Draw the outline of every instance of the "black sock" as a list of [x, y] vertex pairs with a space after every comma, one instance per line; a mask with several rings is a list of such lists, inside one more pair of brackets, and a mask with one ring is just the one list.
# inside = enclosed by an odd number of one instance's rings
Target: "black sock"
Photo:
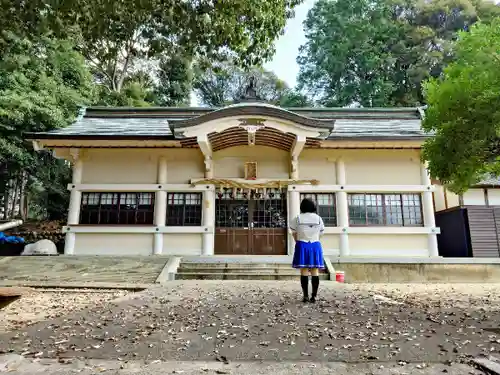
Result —
[[300, 279], [302, 289], [304, 297], [308, 298], [308, 283], [309, 277], [307, 276], [301, 276]]
[[317, 295], [318, 290], [319, 286], [319, 276], [313, 276], [311, 277], [312, 289], [312, 296], [314, 299]]

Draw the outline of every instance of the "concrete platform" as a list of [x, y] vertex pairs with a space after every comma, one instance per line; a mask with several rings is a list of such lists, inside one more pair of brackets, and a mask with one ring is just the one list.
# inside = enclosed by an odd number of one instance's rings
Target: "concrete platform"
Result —
[[[53, 288], [94, 288], [143, 289], [155, 284], [169, 282], [175, 279], [216, 279], [220, 280], [245, 279], [288, 280], [298, 278], [299, 273], [291, 268], [292, 258], [288, 256], [194, 256], [185, 257], [163, 256], [123, 256], [119, 257], [99, 256], [60, 256], [52, 257], [0, 257], [0, 287], [17, 286]], [[355, 257], [343, 258], [327, 257], [326, 261], [330, 274], [334, 275], [335, 271], [344, 271], [346, 283], [500, 283], [500, 260], [481, 258], [378, 258]], [[201, 277], [195, 277], [194, 273], [205, 274]], [[174, 276], [179, 272], [186, 274]], [[219, 274], [229, 275], [222, 278]]]
[[148, 285], [154, 283], [168, 261], [169, 257], [127, 257], [91, 256], [57, 256], [51, 257], [35, 256], [3, 257], [0, 262], [0, 286], [18, 286], [73, 287], [97, 287], [110, 288], [121, 285]]
[[333, 264], [335, 271], [345, 271], [345, 282], [352, 283], [362, 283], [366, 282], [371, 283], [496, 283], [500, 282], [500, 264], [496, 263], [492, 264], [470, 263], [405, 263], [401, 262], [395, 263], [368, 263], [341, 262]]

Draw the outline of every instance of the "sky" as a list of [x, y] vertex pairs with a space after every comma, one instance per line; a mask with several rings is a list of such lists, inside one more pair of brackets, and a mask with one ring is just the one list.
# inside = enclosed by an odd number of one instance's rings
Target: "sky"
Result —
[[306, 17], [308, 12], [312, 7], [316, 0], [305, 0], [302, 4], [295, 9], [295, 18], [289, 20], [286, 26], [284, 35], [280, 37], [276, 44], [276, 52], [273, 59], [264, 65], [265, 68], [274, 72], [279, 78], [283, 80], [291, 87], [295, 86], [296, 82], [296, 78], [299, 70], [296, 60], [298, 55], [299, 47], [305, 43], [305, 37], [302, 24]]

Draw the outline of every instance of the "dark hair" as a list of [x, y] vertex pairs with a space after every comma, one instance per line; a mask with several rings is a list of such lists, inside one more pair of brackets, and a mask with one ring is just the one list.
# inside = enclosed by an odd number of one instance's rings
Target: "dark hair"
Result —
[[316, 205], [311, 199], [305, 198], [304, 198], [301, 203], [300, 206], [300, 212], [303, 213], [316, 213]]

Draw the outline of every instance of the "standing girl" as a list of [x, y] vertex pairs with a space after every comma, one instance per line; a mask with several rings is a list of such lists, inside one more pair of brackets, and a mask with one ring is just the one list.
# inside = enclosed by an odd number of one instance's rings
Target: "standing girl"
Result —
[[[324, 263], [322, 247], [320, 242], [320, 238], [324, 231], [324, 224], [322, 219], [316, 212], [316, 204], [311, 200], [306, 198], [301, 201], [300, 208], [300, 214], [291, 222], [290, 227], [292, 231], [295, 242], [295, 248], [293, 260], [293, 267], [301, 269], [301, 285], [303, 293], [303, 302], [308, 302], [315, 303], [319, 286], [319, 269], [325, 268]], [[311, 274], [312, 294], [309, 300], [308, 287], [309, 272]]]

